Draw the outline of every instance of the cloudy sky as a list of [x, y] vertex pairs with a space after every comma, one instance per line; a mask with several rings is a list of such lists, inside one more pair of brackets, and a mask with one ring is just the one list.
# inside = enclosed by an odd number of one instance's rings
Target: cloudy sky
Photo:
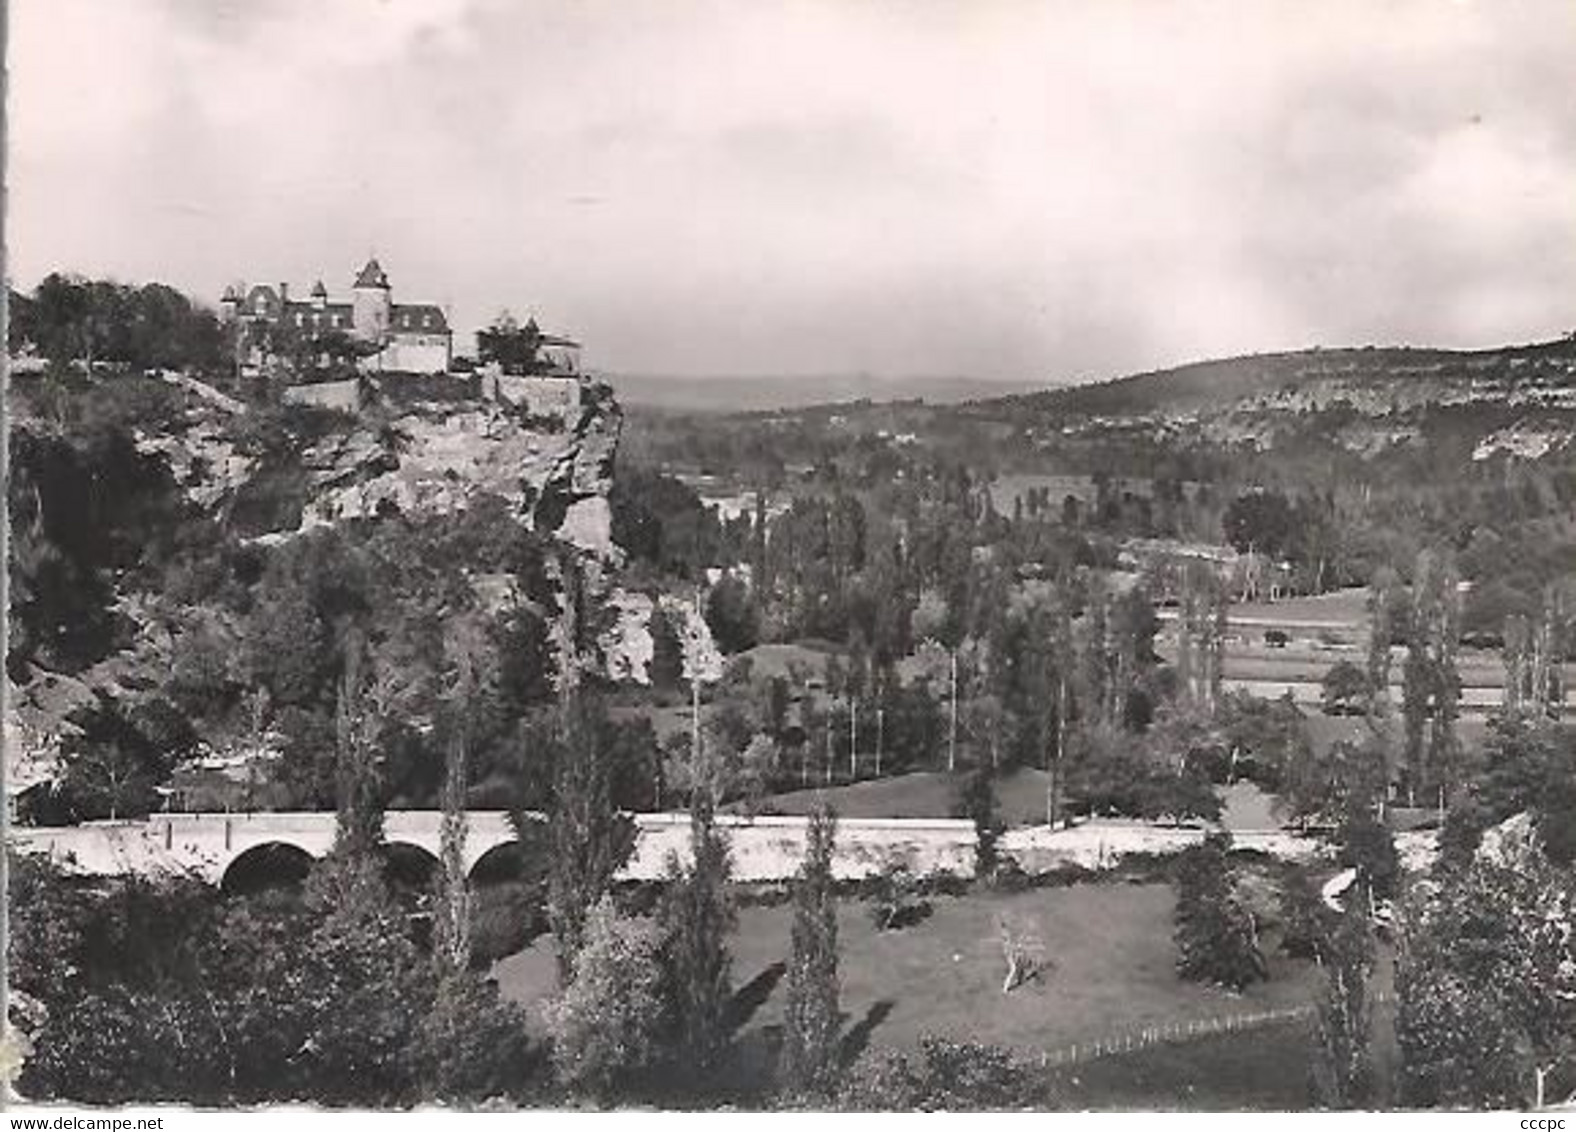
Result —
[[396, 299], [450, 303], [456, 327], [470, 330], [506, 307], [584, 339], [589, 364], [609, 370], [706, 374], [856, 371], [1063, 380], [1264, 348], [1363, 343], [1486, 344], [1556, 335], [1576, 326], [1576, 5], [1566, 0], [1319, 0], [367, 0], [11, 0], [10, 275], [24, 288], [52, 269], [172, 283], [212, 302], [230, 280], [326, 284], [339, 294], [371, 250], [391, 273]]

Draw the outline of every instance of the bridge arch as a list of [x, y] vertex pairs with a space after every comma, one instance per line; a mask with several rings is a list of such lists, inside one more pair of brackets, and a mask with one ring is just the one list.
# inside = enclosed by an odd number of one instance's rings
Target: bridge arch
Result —
[[530, 878], [532, 871], [532, 863], [523, 844], [517, 840], [509, 840], [498, 843], [482, 853], [472, 865], [468, 874], [470, 882], [477, 886], [519, 882]]
[[440, 867], [439, 858], [429, 849], [415, 842], [388, 840], [382, 847], [385, 876], [390, 883], [398, 888], [424, 893], [431, 891]]
[[235, 856], [224, 868], [220, 880], [220, 889], [227, 895], [247, 895], [275, 888], [296, 888], [303, 882], [317, 861], [313, 855], [298, 845], [283, 840], [271, 840], [252, 845]]

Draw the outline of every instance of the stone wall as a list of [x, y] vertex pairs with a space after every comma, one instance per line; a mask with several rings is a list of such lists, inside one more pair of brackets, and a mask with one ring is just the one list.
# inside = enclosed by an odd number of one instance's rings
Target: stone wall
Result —
[[365, 364], [367, 369], [425, 374], [447, 372], [451, 359], [450, 340], [444, 334], [394, 334], [389, 343], [380, 353], [369, 358]]
[[283, 400], [289, 404], [304, 404], [353, 412], [359, 411], [361, 403], [361, 382], [357, 377], [344, 380], [314, 383], [289, 387], [284, 391]]
[[485, 395], [521, 408], [533, 416], [556, 416], [568, 422], [578, 416], [581, 405], [581, 380], [575, 377], [530, 376], [526, 377], [489, 373], [483, 377], [483, 387]]

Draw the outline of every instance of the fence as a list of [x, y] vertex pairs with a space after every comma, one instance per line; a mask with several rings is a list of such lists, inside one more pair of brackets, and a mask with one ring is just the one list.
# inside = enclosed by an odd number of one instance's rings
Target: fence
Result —
[[[1145, 1027], [1114, 1037], [1086, 1043], [1077, 1043], [1055, 1050], [1042, 1051], [1039, 1062], [1042, 1068], [1073, 1066], [1105, 1057], [1143, 1050], [1165, 1042], [1189, 1041], [1220, 1034], [1239, 1032], [1314, 1018], [1317, 1009], [1312, 1003], [1298, 1006], [1259, 1011], [1235, 1013]], [[1372, 997], [1375, 1005], [1392, 1001], [1390, 992], [1380, 992]]]

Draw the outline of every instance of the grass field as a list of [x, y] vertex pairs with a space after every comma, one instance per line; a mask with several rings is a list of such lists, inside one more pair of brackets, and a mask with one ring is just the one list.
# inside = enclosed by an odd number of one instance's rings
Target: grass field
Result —
[[[947, 818], [955, 816], [957, 792], [966, 775], [941, 771], [909, 773], [827, 788], [786, 792], [770, 796], [764, 801], [771, 811], [789, 815], [806, 815], [818, 809], [824, 801], [830, 803], [840, 816], [854, 818], [872, 817]], [[1046, 775], [1040, 770], [1016, 769], [995, 781], [994, 787], [1001, 811], [1009, 825], [1033, 824], [1045, 822]]]
[[1326, 624], [1332, 626], [1366, 628], [1368, 621], [1366, 606], [1368, 591], [1364, 588], [1350, 588], [1317, 595], [1292, 597], [1273, 602], [1244, 602], [1230, 606], [1229, 617], [1233, 623], [1291, 623]]
[[[841, 817], [952, 818], [957, 789], [964, 776], [937, 772], [917, 772], [823, 789], [796, 791], [769, 796], [764, 802], [773, 812], [796, 816], [808, 815], [828, 802]], [[1048, 775], [1038, 769], [1017, 768], [993, 782], [1000, 811], [1008, 826], [1044, 825]], [[1281, 824], [1273, 810], [1273, 799], [1244, 782], [1222, 790], [1223, 823], [1228, 829], [1257, 830], [1276, 828]], [[1344, 718], [1332, 721], [1346, 726], [1335, 737], [1358, 733], [1349, 726], [1363, 721]], [[739, 803], [725, 808], [738, 811]]]
[[[839, 908], [840, 969], [845, 1030], [876, 1044], [911, 1048], [923, 1034], [936, 1034], [1012, 1047], [1028, 1055], [1123, 1034], [1148, 1026], [1307, 1003], [1318, 979], [1312, 964], [1271, 955], [1272, 978], [1239, 996], [1181, 981], [1175, 975], [1171, 916], [1173, 896], [1166, 885], [1112, 883], [1015, 893], [933, 898], [931, 914], [900, 931], [876, 932], [863, 902], [844, 901]], [[790, 949], [791, 906], [741, 908], [732, 946], [735, 985], [751, 989], [740, 997], [752, 1003], [739, 1031], [743, 1043], [780, 1024], [786, 988], [780, 976]], [[543, 937], [530, 948], [497, 964], [494, 973], [505, 996], [534, 1010], [555, 985], [550, 941]], [[1049, 967], [1042, 978], [1004, 995], [999, 925], [1005, 921], [1040, 938]]]
[[[1315, 712], [1307, 714], [1305, 726], [1309, 739], [1316, 751], [1322, 754], [1339, 741], [1361, 742], [1370, 733], [1367, 721], [1361, 717], [1347, 716], [1328, 716]], [[1457, 736], [1464, 750], [1470, 755], [1481, 750], [1489, 732], [1486, 720], [1482, 718], [1464, 717], [1457, 721]], [[1392, 749], [1398, 749], [1401, 738], [1400, 720], [1392, 716], [1386, 726], [1387, 741]]]
[[[1152, 1047], [1137, 1052], [1120, 1054], [1053, 1073], [1053, 1091], [1063, 1108], [1074, 1110], [1251, 1111], [1303, 1111], [1309, 1107], [1308, 1073], [1314, 1054], [1314, 1034], [1311, 1019]], [[1366, 1107], [1385, 1108], [1393, 1105], [1393, 1074], [1397, 1056], [1387, 1010], [1378, 1007], [1373, 1042], [1378, 1090]]]

